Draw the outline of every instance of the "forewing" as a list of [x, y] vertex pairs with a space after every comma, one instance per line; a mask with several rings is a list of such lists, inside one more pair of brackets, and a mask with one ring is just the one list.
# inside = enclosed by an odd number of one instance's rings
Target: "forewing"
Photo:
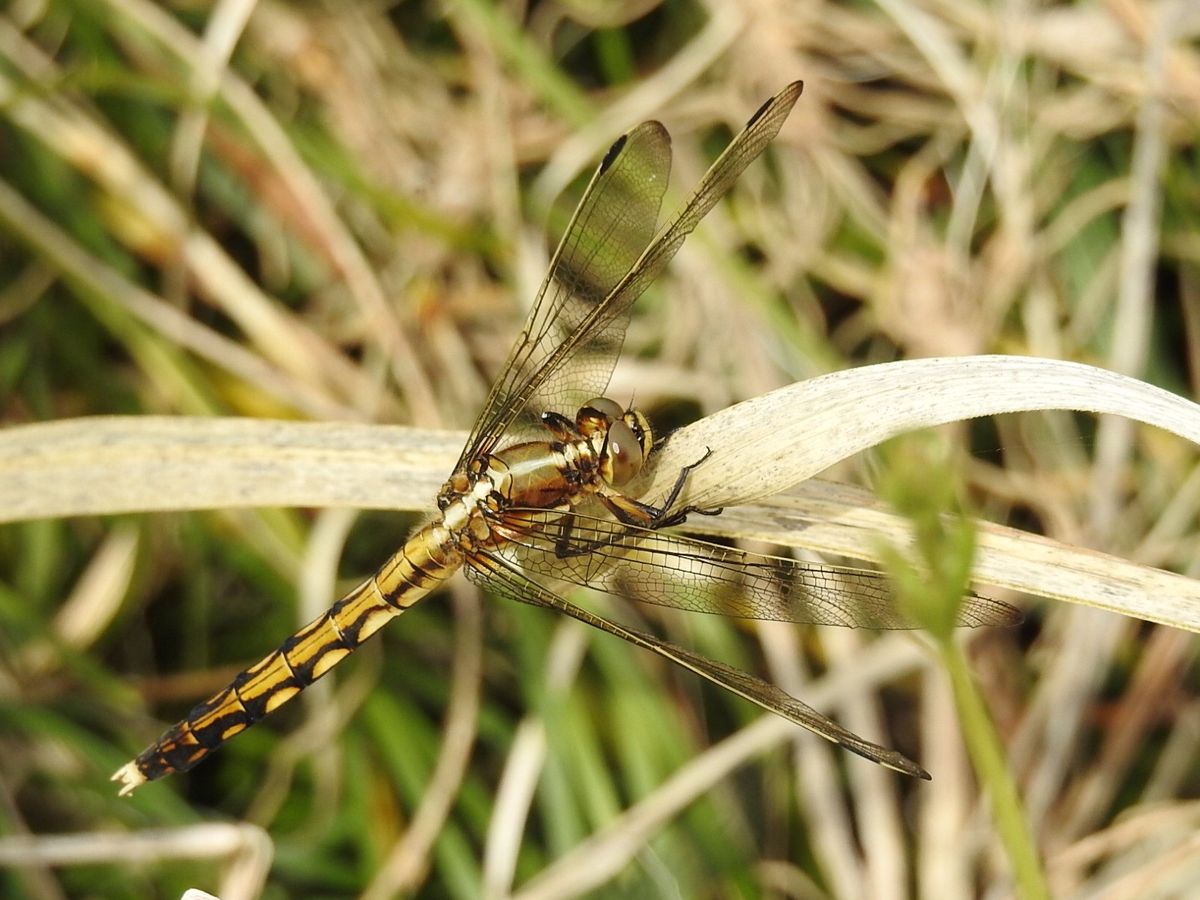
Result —
[[[906, 629], [914, 626], [895, 606], [886, 578], [881, 573], [762, 555], [660, 531], [649, 530], [575, 512], [538, 509], [506, 510], [492, 528], [508, 542], [495, 552], [527, 571], [664, 607], [743, 618], [878, 629]], [[1022, 620], [1019, 611], [1007, 603], [971, 594], [963, 600], [956, 623], [961, 626], [1012, 625]]]
[[[571, 414], [578, 403], [604, 393], [619, 351], [632, 304], [661, 273], [689, 234], [775, 136], [802, 92], [802, 82], [794, 82], [761, 106], [701, 180], [691, 197], [639, 256], [628, 255], [637, 241], [624, 241], [614, 250], [605, 240], [595, 241], [590, 235], [605, 237], [617, 234], [599, 214], [617, 205], [606, 200], [608, 189], [601, 189], [611, 171], [628, 167], [631, 174], [653, 171], [669, 169], [669, 149], [656, 167], [649, 159], [656, 154], [638, 148], [655, 145], [631, 142], [645, 128], [666, 135], [656, 123], [646, 123], [616, 143], [600, 167], [551, 266], [551, 276], [535, 304], [530, 320], [493, 390], [458, 465], [475, 456], [492, 450], [521, 413], [535, 416], [547, 409]], [[646, 188], [641, 207], [634, 205], [637, 226], [645, 225], [650, 189]], [[604, 277], [588, 277], [588, 289], [579, 288], [579, 272], [603, 272]], [[627, 270], [609, 285], [606, 278], [628, 259]], [[664, 185], [656, 185], [653, 204], [656, 214]], [[610, 287], [604, 295], [589, 289], [592, 284]], [[566, 253], [567, 245], [597, 248]], [[569, 290], [556, 289], [560, 275]], [[596, 227], [579, 226], [580, 221], [595, 221]], [[599, 261], [613, 259], [614, 265], [599, 265]]]
[[507, 561], [492, 555], [479, 555], [468, 562], [466, 571], [469, 577], [484, 587], [508, 599], [558, 611], [656, 654], [745, 699], [867, 759], [904, 774], [928, 780], [930, 776], [925, 770], [901, 754], [861, 738], [775, 686], [746, 672], [699, 655], [646, 633], [624, 626], [570, 603], [514, 569]]
[[626, 276], [614, 290], [613, 296], [596, 310], [592, 320], [580, 330], [580, 339], [585, 341], [590, 330], [603, 328], [608, 316], [627, 309], [662, 272], [688, 236], [704, 217], [729, 190], [748, 165], [759, 156], [778, 133], [802, 91], [804, 83], [797, 81], [763, 104], [706, 173], [690, 198], [653, 241]]
[[540, 391], [531, 385], [557, 349], [572, 339], [595, 308], [605, 300], [643, 252], [654, 233], [671, 166], [670, 137], [661, 123], [650, 121], [638, 126], [614, 142], [590, 181], [555, 252], [524, 327], [505, 362], [467, 444], [459, 466], [476, 453], [489, 452], [522, 413], [530, 426], [546, 408], [571, 414], [586, 401], [603, 393], [623, 342], [628, 314], [611, 316], [606, 329], [589, 337], [552, 381], [540, 380]]

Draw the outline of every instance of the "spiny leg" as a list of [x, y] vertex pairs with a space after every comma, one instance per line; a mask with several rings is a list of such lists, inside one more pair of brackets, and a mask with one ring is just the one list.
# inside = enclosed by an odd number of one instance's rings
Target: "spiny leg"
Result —
[[655, 506], [619, 494], [613, 495], [600, 494], [599, 498], [614, 516], [624, 524], [656, 529], [682, 524], [690, 513], [713, 516], [721, 513], [723, 508], [710, 509], [694, 505], [689, 505], [673, 511], [672, 507], [678, 499], [692, 471], [708, 460], [714, 451], [707, 447], [705, 454], [699, 459], [681, 468], [671, 489], [661, 505]]
[[[712, 454], [711, 448], [706, 448], [706, 453], [699, 460], [682, 467], [670, 491], [662, 504], [657, 507], [620, 494], [596, 494], [599, 500], [620, 523], [652, 530], [682, 524], [690, 513], [714, 516], [722, 512], [723, 508], [710, 509], [692, 505], [686, 506], [677, 511], [671, 512], [671, 507], [678, 498], [692, 470], [705, 462]], [[558, 534], [555, 540], [555, 553], [561, 559], [583, 555], [614, 544], [621, 539], [621, 535], [614, 535], [605, 540], [593, 541], [580, 545], [572, 545], [571, 536], [574, 529], [574, 516], [567, 512], [557, 526]]]

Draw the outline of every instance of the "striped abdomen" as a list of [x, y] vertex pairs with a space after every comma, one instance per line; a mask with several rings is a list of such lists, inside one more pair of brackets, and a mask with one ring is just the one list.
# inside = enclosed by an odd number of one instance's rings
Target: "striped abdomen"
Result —
[[435, 522], [416, 533], [377, 573], [289, 638], [277, 650], [236, 676], [228, 687], [197, 706], [185, 718], [162, 735], [159, 740], [114, 775], [112, 780], [123, 782], [122, 796], [143, 782], [190, 769], [219, 746], [291, 699], [364, 643], [380, 627], [431, 592], [461, 564], [458, 552], [448, 541], [445, 527]]

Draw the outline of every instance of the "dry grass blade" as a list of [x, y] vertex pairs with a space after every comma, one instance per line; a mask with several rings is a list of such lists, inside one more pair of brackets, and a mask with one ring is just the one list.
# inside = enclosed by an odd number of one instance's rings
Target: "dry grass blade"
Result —
[[[1200, 443], [1200, 409], [1188, 401], [1135, 380], [1077, 364], [1023, 358], [987, 357], [888, 364], [824, 376], [732, 407], [677, 432], [659, 457], [646, 496], [657, 497], [655, 485], [671, 485], [680, 467], [712, 450], [712, 458], [691, 473], [684, 502], [729, 509], [722, 518], [693, 517], [693, 529], [710, 535], [747, 537], [867, 559], [878, 535], [904, 539], [906, 526], [859, 494], [817, 507], [794, 506], [785, 498], [745, 511], [738, 506], [784, 489], [850, 455], [905, 430], [945, 423], [962, 417], [1060, 406], [1126, 415]], [[461, 436], [393, 427], [207, 419], [142, 419], [98, 419], [27, 426], [0, 433], [0, 507], [10, 519], [171, 509], [210, 509], [246, 505], [345, 506], [424, 510], [452, 461]], [[994, 526], [986, 531], [976, 575], [982, 581], [1200, 632], [1200, 582]]]
[[227, 869], [221, 880], [220, 894], [223, 900], [246, 900], [259, 896], [269, 872], [274, 849], [269, 835], [256, 825], [215, 823], [143, 832], [133, 835], [104, 832], [49, 836], [11, 836], [0, 838], [0, 865], [35, 865], [68, 866], [115, 862], [147, 864], [160, 863], [165, 860], [229, 859]]
[[1069, 362], [1023, 357], [988, 356], [903, 361], [842, 371], [793, 385], [727, 408], [673, 434], [655, 462], [651, 484], [638, 486], [650, 497], [666, 492], [679, 469], [713, 451], [709, 461], [694, 470], [681, 501], [704, 507], [735, 506], [779, 492], [860, 451], [908, 431], [976, 417], [1016, 411], [1066, 409], [1115, 414], [1160, 427], [1200, 445], [1200, 406], [1152, 385], [1097, 368]]
[[378, 509], [427, 510], [461, 445], [462, 434], [350, 423], [308, 423], [242, 419], [143, 417], [101, 417], [24, 426], [0, 430], [0, 520], [15, 521], [59, 516], [113, 514], [118, 512], [267, 506], [349, 506]]

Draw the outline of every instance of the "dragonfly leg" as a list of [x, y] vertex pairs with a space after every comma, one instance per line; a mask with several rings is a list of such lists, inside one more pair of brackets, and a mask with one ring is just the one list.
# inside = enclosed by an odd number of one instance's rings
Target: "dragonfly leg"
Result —
[[580, 437], [573, 421], [560, 414], [548, 411], [541, 414], [541, 423], [557, 440], [564, 441], [578, 440]]
[[[603, 539], [580, 542], [575, 536], [575, 515], [569, 512], [553, 526], [555, 555], [559, 559], [575, 558], [592, 554], [603, 548], [618, 545], [628, 536], [622, 532], [615, 532]], [[689, 512], [695, 512], [706, 515], [718, 515], [722, 509], [709, 510], [685, 508], [664, 520], [662, 524], [650, 527], [663, 527], [683, 522]], [[644, 528], [644, 519], [633, 520], [623, 518], [627, 513], [618, 514], [614, 510], [614, 515], [624, 524]], [[600, 497], [602, 501], [614, 500], [614, 506], [605, 505], [613, 511], [617, 498]], [[630, 498], [619, 498], [628, 501]]]
[[709, 459], [712, 454], [711, 448], [707, 448], [705, 454], [698, 460], [682, 467], [669, 493], [661, 505], [656, 506], [633, 499], [620, 494], [598, 494], [599, 499], [619, 521], [624, 524], [656, 529], [680, 524], [684, 522], [689, 514], [720, 515], [722, 508], [712, 509], [691, 505], [673, 511], [674, 505], [682, 491], [692, 471]]
[[693, 513], [712, 516], [719, 515], [724, 508], [706, 508], [690, 504], [672, 513], [672, 509], [692, 471], [707, 461], [713, 454], [712, 448], [706, 448], [705, 454], [698, 460], [682, 467], [670, 492], [660, 507], [656, 509], [649, 507], [653, 512], [650, 528], [661, 528], [683, 523], [689, 514]]
[[706, 447], [706, 453], [698, 460], [682, 467], [671, 490], [660, 508], [658, 519], [663, 518], [678, 498], [691, 472], [709, 459], [714, 451]]
[[689, 515], [694, 514], [709, 516], [719, 516], [723, 511], [724, 507], [711, 508], [689, 505], [660, 519], [653, 524], [652, 528], [662, 528], [674, 526], [684, 523]]
[[[554, 541], [556, 558], [565, 559], [583, 556], [594, 553], [601, 548], [611, 546], [620, 541], [623, 534], [616, 532], [603, 539], [580, 542], [575, 536], [575, 514], [569, 512], [551, 526], [555, 536]], [[606, 497], [601, 494], [600, 498], [623, 524], [637, 524], [645, 519], [638, 519], [635, 513], [623, 512], [619, 513], [607, 502], [611, 500], [615, 502], [619, 499], [641, 506], [629, 498], [619, 497]], [[551, 529], [547, 529], [546, 533], [550, 533]]]

